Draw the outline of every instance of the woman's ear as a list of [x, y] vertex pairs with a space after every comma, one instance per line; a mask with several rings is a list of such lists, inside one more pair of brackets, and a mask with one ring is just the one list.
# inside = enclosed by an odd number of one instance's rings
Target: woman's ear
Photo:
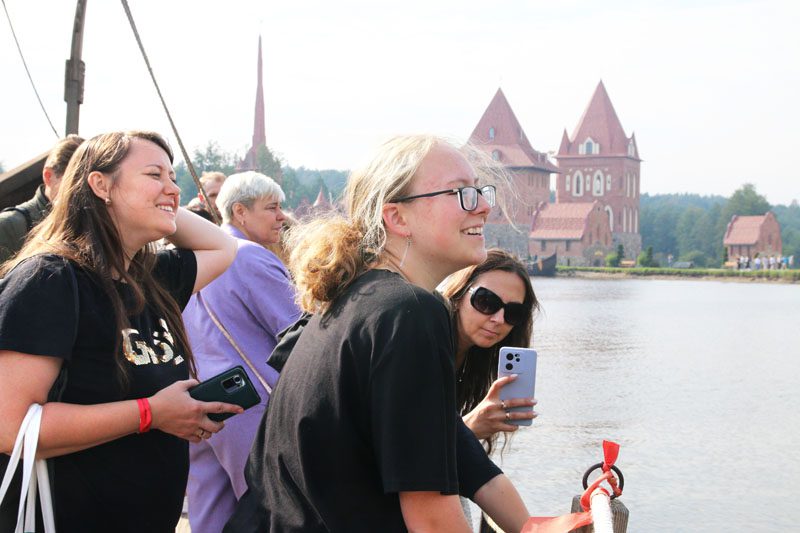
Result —
[[110, 177], [103, 173], [98, 171], [92, 171], [87, 178], [88, 183], [95, 195], [108, 204], [110, 197], [111, 185], [112, 185]]
[[233, 204], [231, 208], [233, 217], [232, 216], [233, 220], [240, 224], [243, 224], [245, 216], [245, 212], [247, 209], [245, 205], [238, 202]]
[[404, 238], [410, 235], [411, 232], [408, 221], [403, 212], [401, 204], [395, 203], [388, 203], [383, 205], [382, 210], [382, 216], [385, 227], [388, 234], [398, 235]]

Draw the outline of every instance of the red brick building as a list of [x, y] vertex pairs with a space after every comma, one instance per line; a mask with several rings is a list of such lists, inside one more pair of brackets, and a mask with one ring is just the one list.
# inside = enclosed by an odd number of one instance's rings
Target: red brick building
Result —
[[542, 202], [534, 213], [529, 240], [529, 256], [547, 257], [557, 252], [559, 264], [577, 266], [603, 266], [605, 256], [613, 251], [613, 240], [608, 217], [602, 203], [597, 200], [591, 202], [548, 203]]
[[640, 159], [634, 135], [627, 137], [618, 118], [602, 80], [598, 85], [589, 103], [571, 137], [564, 131], [560, 147], [556, 158], [561, 172], [556, 178], [556, 200], [558, 204], [592, 202], [596, 200], [602, 202], [609, 221], [615, 248], [618, 243], [623, 245], [626, 257], [637, 257], [641, 250], [641, 237], [639, 231]]
[[[559, 169], [549, 160], [546, 154], [538, 151], [533, 148], [509, 104], [502, 90], [499, 88], [470, 136], [469, 142], [477, 148], [502, 164], [513, 180], [514, 190], [514, 197], [509, 198], [506, 190], [506, 197], [500, 199], [505, 208], [506, 218], [500, 209], [494, 209], [486, 227], [487, 246], [498, 246], [513, 252], [522, 257], [526, 257], [528, 248], [527, 237], [534, 211], [540, 203], [549, 201], [550, 193], [550, 175]], [[508, 221], [513, 221], [513, 227]]]
[[757, 255], [762, 257], [769, 256], [780, 256], [782, 252], [782, 243], [780, 226], [775, 216], [771, 211], [761, 216], [744, 216], [734, 215], [728, 225], [722, 242], [727, 249], [729, 259], [733, 260], [738, 257], [743, 256], [753, 258]]

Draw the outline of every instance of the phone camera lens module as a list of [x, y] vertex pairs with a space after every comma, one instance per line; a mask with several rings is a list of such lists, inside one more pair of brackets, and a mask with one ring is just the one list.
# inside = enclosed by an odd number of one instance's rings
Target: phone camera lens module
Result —
[[513, 364], [511, 363], [507, 363], [506, 365], [506, 369], [510, 371], [511, 370], [513, 369]]
[[234, 379], [234, 383], [237, 385], [241, 385], [242, 381], [242, 378], [239, 376], [235, 376]]
[[513, 361], [514, 355], [510, 353], [506, 355], [507, 359], [507, 360], [511, 361], [512, 359]]

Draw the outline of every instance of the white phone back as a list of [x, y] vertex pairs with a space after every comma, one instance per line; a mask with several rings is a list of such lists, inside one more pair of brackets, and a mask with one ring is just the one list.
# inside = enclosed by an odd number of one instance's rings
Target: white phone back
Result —
[[[501, 388], [499, 396], [501, 400], [508, 400], [516, 398], [529, 398], [534, 397], [537, 360], [537, 352], [530, 348], [502, 347], [499, 352], [498, 371], [498, 378], [505, 376], [516, 374], [517, 378]], [[530, 412], [534, 410], [532, 406], [510, 408], [508, 412]], [[510, 424], [529, 426], [533, 423], [531, 419], [513, 420]]]

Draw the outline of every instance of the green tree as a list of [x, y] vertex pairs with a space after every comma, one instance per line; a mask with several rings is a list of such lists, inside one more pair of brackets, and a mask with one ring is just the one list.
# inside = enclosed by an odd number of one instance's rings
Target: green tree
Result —
[[645, 267], [655, 267], [659, 266], [657, 262], [654, 258], [653, 246], [648, 246], [646, 250], [640, 253], [637, 261], [640, 266]]
[[765, 197], [757, 193], [753, 184], [745, 183], [742, 187], [736, 190], [730, 198], [723, 209], [722, 212], [728, 223], [733, 215], [751, 216], [752, 215], [764, 215], [772, 208]]
[[256, 162], [257, 171], [271, 177], [280, 183], [282, 180], [282, 171], [280, 159], [266, 146], [261, 146], [257, 149]]

